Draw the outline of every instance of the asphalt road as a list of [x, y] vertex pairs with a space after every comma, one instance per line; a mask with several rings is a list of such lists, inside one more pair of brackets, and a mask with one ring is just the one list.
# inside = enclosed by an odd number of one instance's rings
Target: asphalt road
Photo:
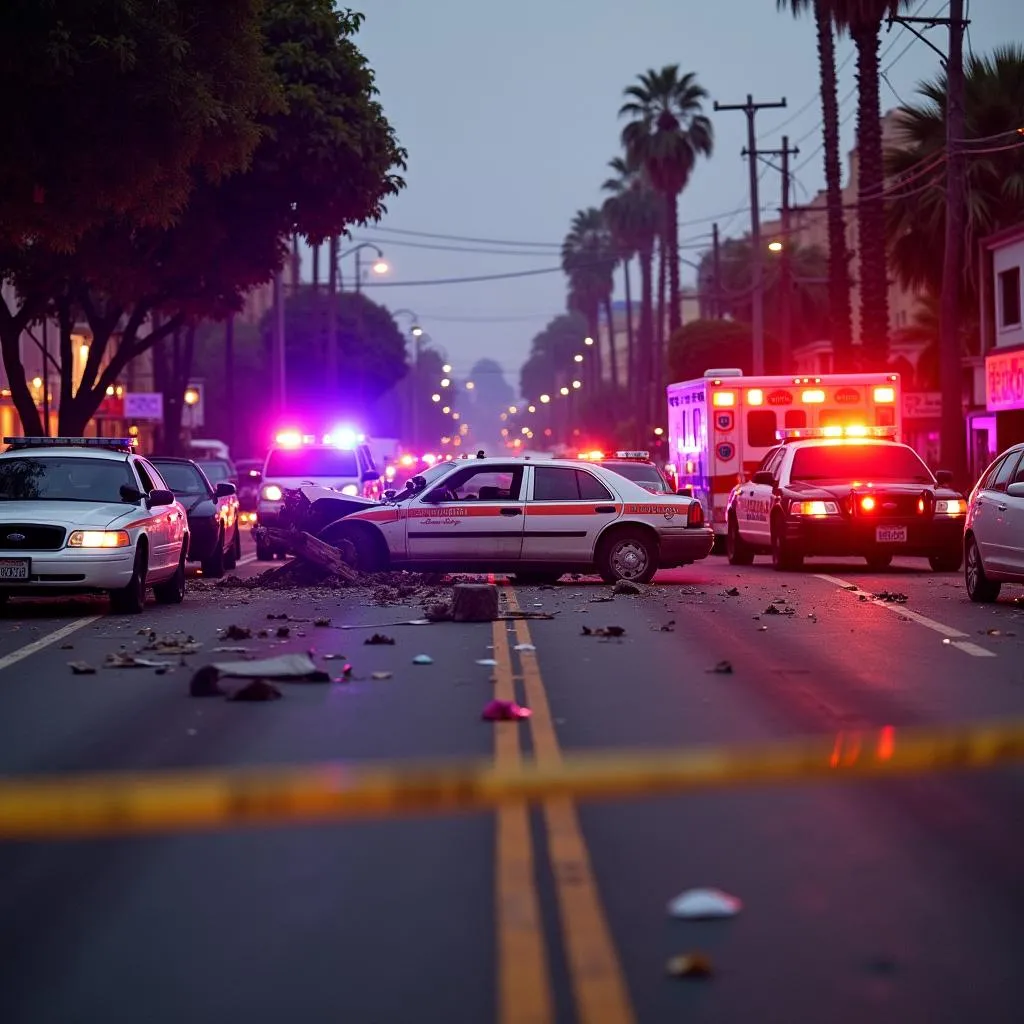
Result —
[[[223, 1024], [229, 1022], [516, 1024], [662, 1022], [1015, 1022], [1021, 1019], [1018, 973], [1024, 931], [1023, 772], [1002, 768], [981, 774], [878, 783], [812, 783], [580, 807], [554, 801], [531, 815], [513, 806], [495, 814], [129, 839], [4, 844], [0, 850], [0, 1018], [6, 1024]], [[180, 608], [150, 608], [140, 617], [110, 617], [103, 602], [11, 602], [0, 619], [0, 772], [7, 775], [378, 759], [491, 756], [506, 767], [528, 752], [548, 764], [575, 750], [750, 741], [886, 725], [905, 726], [1010, 716], [1024, 712], [1024, 610], [1011, 587], [997, 607], [970, 606], [959, 575], [935, 575], [915, 561], [872, 575], [854, 560], [810, 564], [802, 574], [776, 574], [765, 564], [735, 570], [718, 558], [662, 576], [640, 597], [616, 596], [594, 581], [571, 581], [552, 589], [517, 588], [510, 600], [557, 616], [530, 623], [390, 625], [418, 615], [414, 605], [376, 605], [374, 592], [273, 592], [200, 586]], [[354, 667], [350, 683], [283, 683], [284, 699], [258, 704], [189, 698], [188, 678], [221, 646], [345, 655]], [[99, 668], [95, 675], [73, 675], [67, 663], [140, 646], [142, 628], [194, 637], [204, 647], [172, 670]], [[717, 886], [743, 899], [743, 912], [729, 921], [695, 923], [670, 919], [665, 903], [684, 889]], [[716, 972], [708, 981], [667, 978], [667, 958], [693, 950], [707, 954]], [[534, 710], [527, 723], [480, 722], [481, 706], [494, 696], [516, 697]], [[220, 640], [227, 625], [276, 630], [285, 612], [293, 618], [288, 639]], [[582, 626], [624, 626], [620, 641], [582, 635]], [[395, 636], [395, 646], [364, 646], [375, 630]], [[906, 604], [860, 598], [885, 591], [906, 594]], [[732, 674], [708, 671], [727, 658]], [[320, 661], [336, 675], [341, 659]]]

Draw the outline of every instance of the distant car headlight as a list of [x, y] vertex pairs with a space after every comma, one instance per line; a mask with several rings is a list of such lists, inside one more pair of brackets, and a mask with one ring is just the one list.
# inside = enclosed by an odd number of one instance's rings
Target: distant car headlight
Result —
[[966, 503], [958, 499], [950, 499], [946, 500], [937, 500], [935, 507], [935, 514], [957, 515], [961, 515], [965, 513], [966, 509]]
[[131, 543], [130, 536], [126, 531], [73, 531], [68, 541], [68, 547], [101, 549], [130, 547]]
[[262, 490], [262, 496], [265, 500], [277, 502], [283, 499], [283, 490], [276, 484], [266, 485]]
[[839, 511], [837, 503], [830, 501], [811, 500], [813, 501], [793, 501], [790, 506], [790, 512], [795, 515], [814, 517], [839, 515]]
[[347, 484], [341, 489], [341, 493], [346, 495], [353, 496], [358, 495], [359, 491], [358, 487], [353, 484]]

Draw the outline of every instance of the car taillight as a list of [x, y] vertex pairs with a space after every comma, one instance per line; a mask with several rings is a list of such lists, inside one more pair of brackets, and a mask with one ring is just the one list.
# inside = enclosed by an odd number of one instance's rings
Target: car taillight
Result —
[[696, 500], [690, 503], [687, 515], [687, 527], [699, 527], [704, 525], [704, 511], [701, 502]]

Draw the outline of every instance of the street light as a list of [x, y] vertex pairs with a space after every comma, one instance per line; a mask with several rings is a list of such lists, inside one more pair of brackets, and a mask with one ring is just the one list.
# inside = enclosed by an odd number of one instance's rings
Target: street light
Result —
[[775, 240], [768, 243], [768, 247], [769, 251], [776, 253], [783, 251], [783, 242]]
[[451, 385], [451, 380], [447, 377], [441, 378], [440, 385], [441, 387], [446, 388]]
[[517, 413], [517, 408], [514, 404], [508, 407], [508, 412], [513, 415]]
[[468, 381], [464, 384], [467, 390], [473, 390], [475, 387], [475, 383], [472, 381]]
[[536, 412], [536, 406], [532, 404], [527, 407], [527, 411], [532, 414]]
[[563, 396], [568, 396], [570, 391], [569, 387], [565, 386], [560, 388], [560, 394]]
[[449, 364], [444, 364], [442, 367], [442, 372], [449, 375], [452, 371], [452, 366]]
[[588, 346], [594, 345], [594, 339], [589, 336], [584, 339], [584, 344]]
[[199, 403], [200, 397], [198, 390], [194, 387], [188, 387], [184, 393], [184, 400], [187, 406], [194, 406]]
[[437, 403], [441, 402], [441, 395], [437, 393], [433, 393], [431, 397], [432, 402]]
[[584, 356], [578, 353], [573, 356], [575, 363], [582, 363], [584, 360]]
[[582, 382], [579, 380], [572, 380], [572, 388], [577, 390], [582, 387]]
[[361, 275], [360, 254], [361, 250], [369, 248], [375, 251], [377, 258], [372, 265], [372, 269], [375, 274], [386, 274], [390, 268], [380, 248], [372, 243], [363, 242], [347, 250], [339, 255], [339, 260], [353, 254], [355, 255], [355, 290], [358, 294], [361, 290]]
[[550, 396], [547, 394], [542, 394], [539, 399], [541, 403], [546, 404], [550, 402]]

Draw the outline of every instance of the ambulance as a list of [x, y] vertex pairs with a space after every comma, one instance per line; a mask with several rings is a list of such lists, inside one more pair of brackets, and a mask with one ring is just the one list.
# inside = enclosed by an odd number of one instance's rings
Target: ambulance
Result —
[[673, 383], [667, 386], [669, 455], [666, 472], [678, 491], [695, 495], [704, 505], [706, 519], [715, 531], [717, 551], [723, 549], [726, 532], [726, 508], [730, 493], [756, 469], [769, 449], [778, 443], [779, 432], [805, 428], [840, 427], [893, 427], [898, 441], [902, 433], [900, 374], [891, 373], [859, 373], [812, 376], [744, 376], [741, 369], [710, 369], [699, 379]]

